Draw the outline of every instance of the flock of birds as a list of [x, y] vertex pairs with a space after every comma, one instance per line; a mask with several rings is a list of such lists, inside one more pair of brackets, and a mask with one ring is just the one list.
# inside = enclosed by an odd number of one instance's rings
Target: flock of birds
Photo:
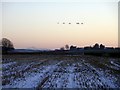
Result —
[[[75, 24], [84, 24], [82, 23], [76, 22], [78, 23]], [[69, 22], [68, 24], [73, 24]], [[65, 24], [65, 22], [61, 23], [64, 24]], [[59, 22], [56, 24], [60, 24]]]

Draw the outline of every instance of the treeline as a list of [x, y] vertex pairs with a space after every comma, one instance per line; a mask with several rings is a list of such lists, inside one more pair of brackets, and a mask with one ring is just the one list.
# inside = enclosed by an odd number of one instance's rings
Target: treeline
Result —
[[15, 50], [14, 46], [12, 42], [6, 38], [3, 38], [1, 41], [0, 47], [2, 50], [2, 54], [40, 54], [55, 55], [83, 55], [81, 54], [86, 55], [91, 55], [100, 56], [115, 57], [120, 57], [120, 49], [119, 47], [115, 48], [111, 47], [105, 47], [105, 45], [101, 44], [99, 45], [97, 42], [95, 45], [91, 46], [86, 46], [82, 48], [72, 45], [71, 46], [67, 45], [64, 45], [66, 46], [60, 48], [60, 49], [51, 50], [47, 51], [36, 51], [38, 50], [31, 52], [24, 51], [22, 52], [15, 51]]
[[53, 53], [57, 54], [62, 54], [77, 55], [81, 54], [88, 55], [102, 56], [113, 57], [120, 57], [120, 48], [119, 47], [113, 48], [115, 47], [106, 47], [105, 45], [101, 44], [99, 45], [97, 42], [95, 45], [91, 46], [86, 46], [82, 48], [72, 45], [71, 46], [67, 45], [64, 45], [66, 46], [59, 49], [54, 50], [57, 51]]
[[28, 54], [35, 55], [33, 54], [44, 55], [89, 55], [98, 56], [111, 57], [115, 57], [120, 58], [120, 50], [116, 50], [110, 51], [109, 50], [99, 51], [93, 50], [95, 51], [85, 50], [79, 51], [81, 50], [77, 51], [64, 50], [60, 51], [62, 50], [58, 51], [54, 51], [56, 50], [52, 51], [46, 51], [32, 52], [10, 52], [6, 54], [13, 54], [11, 55], [16, 54], [23, 54], [24, 55]]

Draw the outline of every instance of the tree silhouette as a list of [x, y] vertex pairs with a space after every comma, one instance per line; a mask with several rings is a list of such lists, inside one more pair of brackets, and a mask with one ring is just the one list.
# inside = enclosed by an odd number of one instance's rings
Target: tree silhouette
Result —
[[105, 49], [105, 46], [101, 44], [100, 45], [100, 49]]
[[2, 43], [1, 47], [2, 45], [2, 51], [3, 53], [7, 53], [9, 51], [14, 49], [14, 45], [13, 44], [10, 40], [6, 38], [2, 38], [1, 45]]
[[65, 45], [65, 49], [68, 50], [69, 50], [69, 45]]
[[99, 44], [97, 43], [92, 47], [95, 49], [99, 49]]

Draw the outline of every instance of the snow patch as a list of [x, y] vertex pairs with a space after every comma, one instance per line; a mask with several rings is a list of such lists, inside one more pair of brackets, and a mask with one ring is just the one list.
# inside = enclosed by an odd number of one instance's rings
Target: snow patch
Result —
[[11, 66], [17, 63], [15, 62], [12, 62], [8, 63], [2, 64], [2, 67], [5, 68], [9, 68], [9, 66]]

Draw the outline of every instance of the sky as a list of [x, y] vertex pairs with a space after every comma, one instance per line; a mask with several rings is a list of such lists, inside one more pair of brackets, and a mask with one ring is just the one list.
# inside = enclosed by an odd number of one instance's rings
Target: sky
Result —
[[[96, 43], [101, 43], [107, 46], [111, 46], [116, 47], [118, 46], [118, 4], [115, 0], [108, 2], [108, 0], [105, 2], [101, 0], [99, 2], [95, 2], [95, 0], [91, 1], [85, 0], [87, 2], [80, 2], [77, 0], [74, 1], [72, 0], [69, 1], [67, 0], [64, 2], [63, 0], [53, 1], [46, 0], [46, 2], [43, 2], [43, 0], [40, 1], [42, 2], [33, 2], [29, 1], [23, 2], [14, 2], [9, 2], [6, 0], [6, 2], [2, 2], [2, 36], [11, 40], [16, 48], [31, 48], [29, 47], [39, 48], [52, 49], [59, 48], [67, 44], [70, 45], [76, 45], [80, 47], [86, 46], [93, 45]], [[84, 24], [76, 24], [77, 22], [82, 23]], [[70, 22], [72, 24], [67, 24]], [[62, 23], [65, 22], [65, 24]]]

